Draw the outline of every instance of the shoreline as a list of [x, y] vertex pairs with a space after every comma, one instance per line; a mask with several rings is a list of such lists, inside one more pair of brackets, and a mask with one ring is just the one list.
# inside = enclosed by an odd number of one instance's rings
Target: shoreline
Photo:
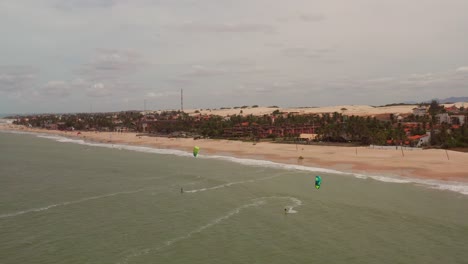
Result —
[[[468, 183], [468, 153], [435, 149], [411, 151], [406, 151], [387, 149], [376, 149], [365, 147], [320, 146], [312, 145], [300, 145], [290, 144], [271, 143], [267, 142], [253, 143], [229, 140], [178, 138], [154, 137], [140, 136], [136, 133], [69, 131], [48, 130], [7, 124], [0, 126], [0, 130], [35, 133], [62, 136], [73, 139], [79, 139], [98, 143], [117, 144], [164, 149], [170, 149], [184, 151], [191, 153], [194, 145], [200, 146], [201, 154], [227, 156], [271, 161], [277, 163], [334, 170], [349, 173], [368, 175], [378, 175], [392, 177], [404, 180], [405, 178], [412, 179], [451, 181]], [[299, 159], [300, 155], [304, 159]]]

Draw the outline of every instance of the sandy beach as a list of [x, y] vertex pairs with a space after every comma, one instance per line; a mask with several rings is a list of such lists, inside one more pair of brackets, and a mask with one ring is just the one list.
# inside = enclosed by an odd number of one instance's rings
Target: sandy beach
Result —
[[[28, 128], [9, 124], [5, 124], [0, 127], [1, 130], [9, 130], [50, 134], [98, 142], [144, 146], [163, 149], [174, 149], [191, 152], [195, 145], [200, 147], [202, 155], [220, 155], [272, 161], [281, 163], [323, 168], [369, 175], [375, 175], [418, 178], [451, 181], [468, 182], [468, 153], [465, 153], [435, 149], [421, 150], [381, 149], [369, 147], [348, 147], [326, 146], [265, 143], [256, 143], [226, 140], [200, 139], [196, 140], [189, 138], [174, 138], [139, 136], [135, 133], [93, 132], [61, 131]], [[300, 155], [304, 159], [299, 159]]]

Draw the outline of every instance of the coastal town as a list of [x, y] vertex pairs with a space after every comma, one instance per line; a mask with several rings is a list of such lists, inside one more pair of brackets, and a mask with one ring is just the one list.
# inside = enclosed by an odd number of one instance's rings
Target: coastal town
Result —
[[139, 264], [312, 263], [355, 264], [383, 263], [414, 264], [468, 264], [468, 33], [468, 0], [428, 1], [361, 0], [357, 1], [268, 1], [75, 0], [1, 0], [0, 5], [2, 36], [0, 75], [0, 264], [87, 263]]
[[401, 146], [424, 148], [468, 148], [468, 109], [462, 105], [452, 104], [440, 104], [434, 100], [430, 103], [409, 106], [411, 110], [404, 113], [394, 112], [357, 114], [344, 107], [332, 112], [321, 112], [314, 108], [292, 109], [283, 109], [276, 106], [266, 107], [260, 111], [258, 105], [216, 109], [204, 109], [185, 111], [178, 110], [168, 111], [127, 111], [107, 113], [44, 114], [10, 116], [14, 124], [50, 130], [75, 131], [115, 132], [119, 133], [136, 132], [140, 135], [169, 137], [231, 139], [250, 141], [267, 141], [283, 143], [365, 145], [378, 145]]

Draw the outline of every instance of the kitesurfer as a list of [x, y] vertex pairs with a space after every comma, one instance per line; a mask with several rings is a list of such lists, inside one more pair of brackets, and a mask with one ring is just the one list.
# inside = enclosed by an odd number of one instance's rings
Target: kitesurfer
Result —
[[198, 153], [199, 155], [200, 148], [197, 146], [196, 145], [193, 149], [193, 156], [196, 157], [197, 157]]
[[315, 187], [316, 189], [320, 189], [322, 179], [321, 178], [321, 177], [317, 175], [315, 178]]

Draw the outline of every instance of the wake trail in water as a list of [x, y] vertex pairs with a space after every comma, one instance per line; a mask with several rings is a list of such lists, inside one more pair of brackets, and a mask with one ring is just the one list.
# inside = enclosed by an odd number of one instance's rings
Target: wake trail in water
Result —
[[[310, 167], [301, 165], [286, 164], [278, 163], [270, 161], [231, 157], [229, 156], [207, 155], [202, 155], [197, 158], [204, 159], [211, 159], [227, 161], [249, 166], [264, 167], [278, 169], [303, 171], [315, 173], [324, 173], [346, 175], [361, 179], [370, 179], [382, 182], [404, 184], [413, 184], [422, 186], [427, 188], [450, 191], [460, 193], [464, 195], [468, 195], [468, 184], [464, 182], [459, 182], [453, 181], [449, 182], [440, 180], [432, 180], [383, 175], [370, 175], [358, 173], [341, 171], [330, 169], [314, 167]], [[31, 132], [13, 131], [0, 131], [6, 133], [34, 135], [40, 137], [49, 139], [64, 143], [71, 143], [97, 147], [114, 148], [140, 152], [168, 155], [174, 155], [184, 157], [191, 157], [192, 153], [178, 150], [166, 149], [160, 149], [148, 147], [119, 144], [113, 144], [89, 142], [81, 139], [74, 139], [61, 136], [55, 136], [47, 134]]]
[[157, 252], [178, 242], [188, 239], [195, 234], [201, 233], [205, 230], [214, 226], [238, 214], [243, 210], [252, 207], [257, 207], [266, 204], [268, 199], [286, 199], [291, 201], [293, 203], [291, 205], [287, 205], [291, 210], [302, 205], [302, 201], [294, 197], [286, 196], [271, 196], [267, 197], [263, 197], [252, 199], [251, 203], [245, 204], [234, 209], [222, 216], [214, 219], [205, 225], [193, 230], [186, 234], [169, 240], [165, 242], [161, 245], [157, 247], [144, 249], [133, 253], [127, 256], [121, 261], [117, 262], [119, 264], [127, 264], [131, 259], [146, 255], [152, 252]]
[[256, 179], [247, 180], [235, 182], [231, 182], [211, 187], [196, 189], [192, 190], [184, 191], [184, 193], [192, 193], [201, 192], [218, 189], [228, 187], [233, 185], [237, 185], [247, 183], [252, 183], [254, 182], [266, 180], [279, 177], [283, 175], [284, 174], [279, 174], [281, 175], [276, 175], [262, 178]]
[[130, 194], [151, 190], [154, 190], [154, 188], [143, 188], [139, 189], [130, 191], [124, 191], [107, 194], [96, 196], [86, 197], [78, 200], [70, 201], [54, 204], [49, 205], [44, 207], [34, 208], [16, 212], [4, 214], [0, 214], [0, 219], [5, 218], [14, 217], [30, 213], [39, 212], [51, 209], [57, 207], [61, 207], [76, 204], [99, 199], [111, 197], [119, 195]]

